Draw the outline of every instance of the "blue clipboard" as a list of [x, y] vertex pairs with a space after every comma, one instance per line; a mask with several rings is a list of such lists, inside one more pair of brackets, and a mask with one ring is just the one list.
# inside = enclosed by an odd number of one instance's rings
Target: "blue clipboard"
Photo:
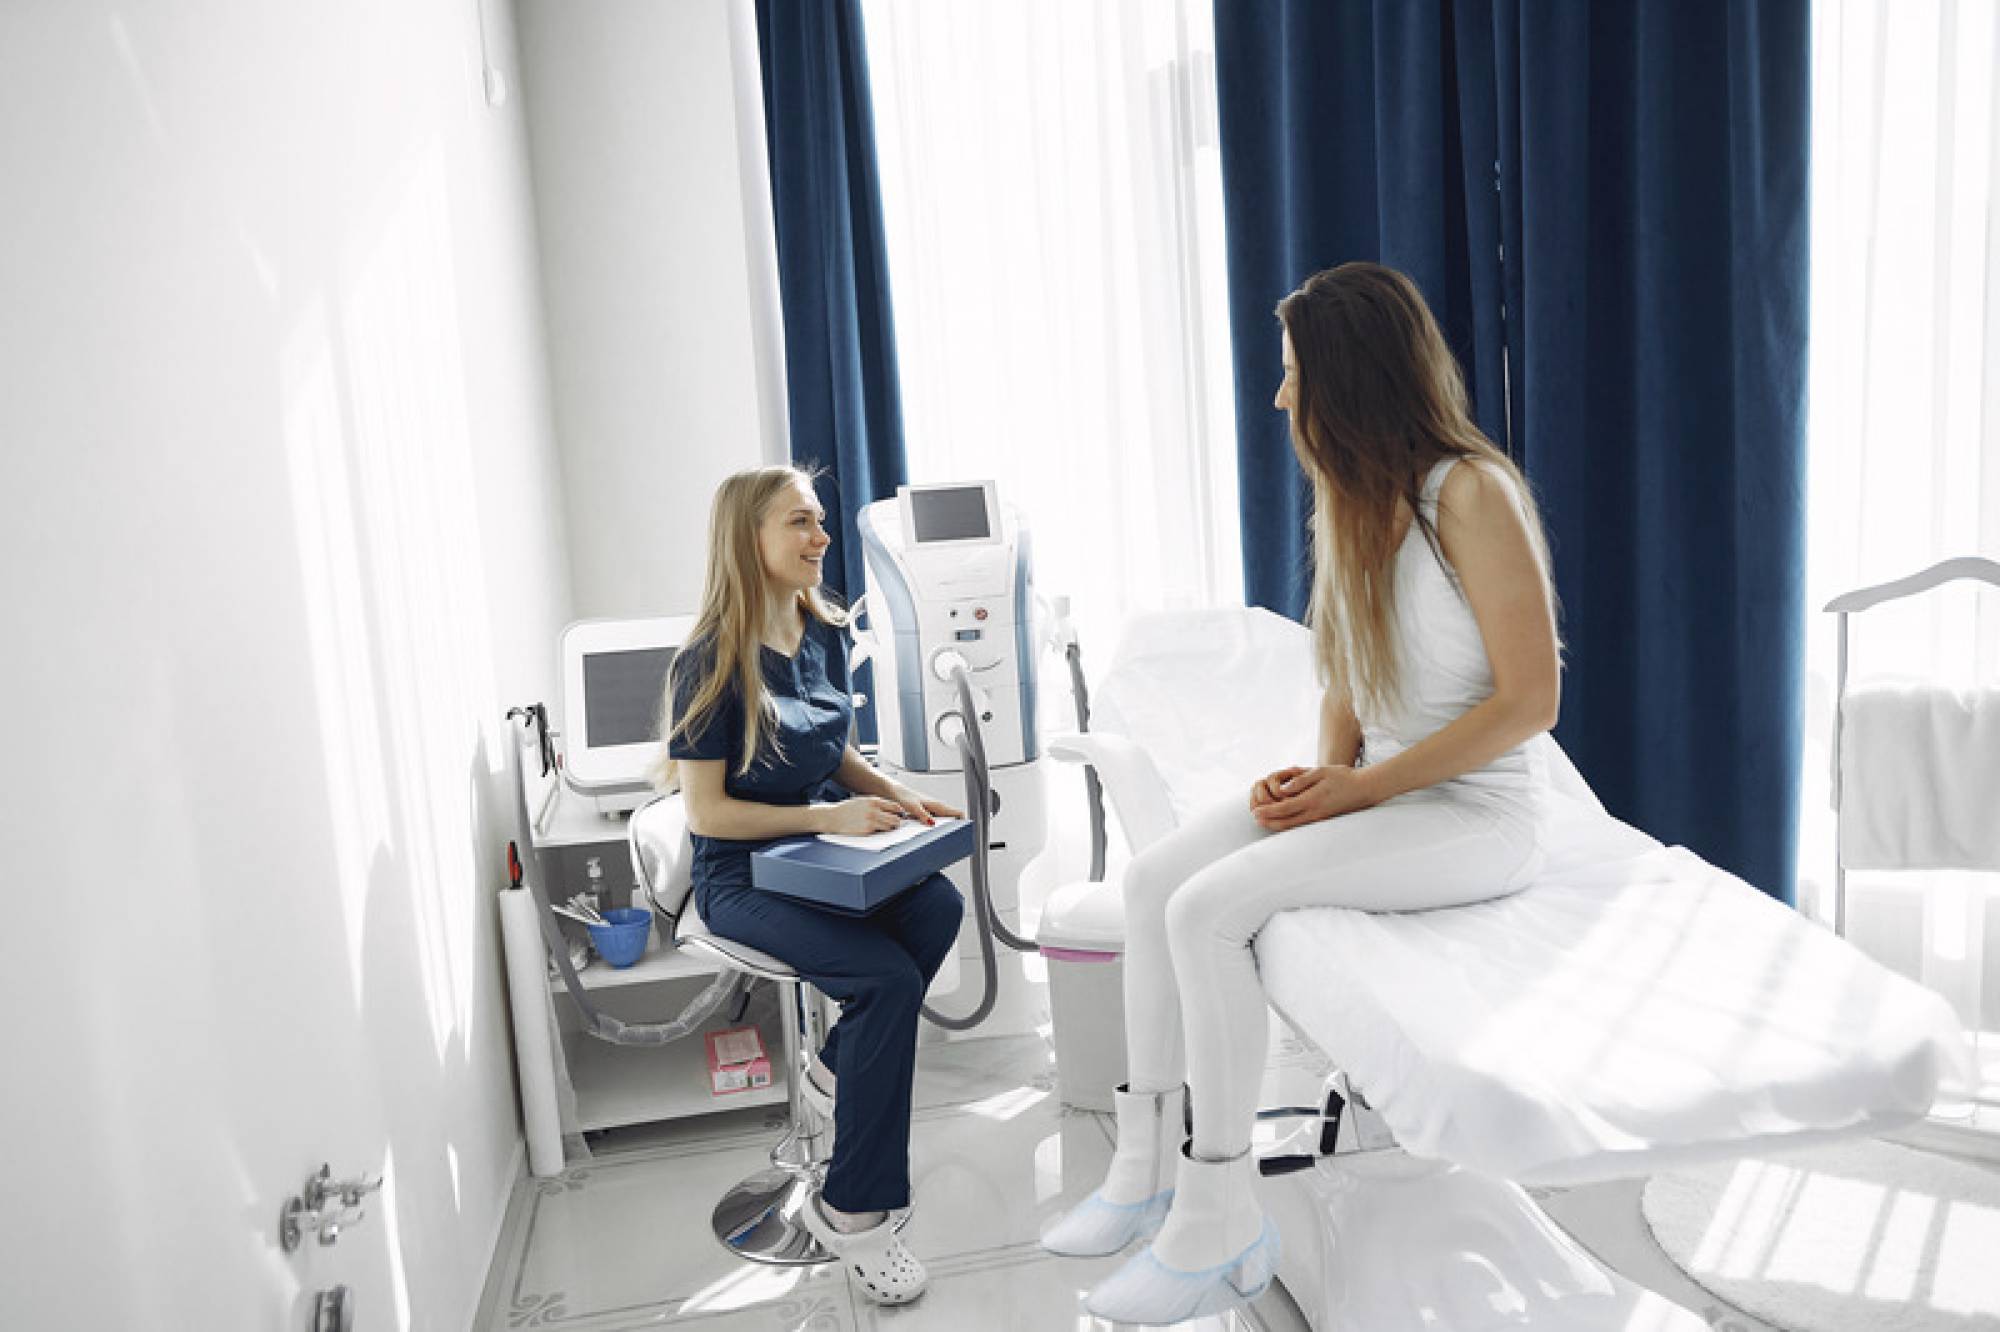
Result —
[[754, 887], [850, 914], [865, 914], [949, 865], [969, 858], [976, 850], [976, 832], [973, 820], [949, 820], [887, 850], [865, 851], [808, 837], [782, 840], [751, 855], [751, 879]]

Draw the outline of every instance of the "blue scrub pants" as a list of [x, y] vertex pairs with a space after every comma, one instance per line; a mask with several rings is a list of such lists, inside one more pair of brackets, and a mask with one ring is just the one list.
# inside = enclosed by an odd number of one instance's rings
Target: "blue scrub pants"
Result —
[[823, 1190], [824, 1201], [843, 1212], [862, 1212], [900, 1208], [911, 1202], [908, 1151], [918, 1019], [927, 987], [955, 942], [965, 906], [958, 890], [939, 873], [886, 902], [866, 916], [845, 915], [751, 887], [714, 885], [697, 888], [697, 907], [708, 929], [782, 960], [841, 1006], [841, 1014], [820, 1052], [821, 1058], [838, 1079], [834, 1149]]

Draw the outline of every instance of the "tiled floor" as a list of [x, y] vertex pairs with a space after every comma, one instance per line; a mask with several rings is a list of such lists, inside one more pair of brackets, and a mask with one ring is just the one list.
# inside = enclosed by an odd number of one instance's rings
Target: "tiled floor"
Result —
[[[912, 1157], [918, 1204], [905, 1237], [932, 1273], [929, 1291], [916, 1305], [885, 1311], [858, 1297], [839, 1270], [759, 1267], [734, 1260], [710, 1235], [709, 1210], [729, 1185], [763, 1167], [783, 1114], [766, 1110], [735, 1112], [604, 1136], [593, 1159], [552, 1181], [524, 1180], [516, 1189], [480, 1312], [479, 1330], [543, 1328], [603, 1332], [669, 1325], [720, 1332], [814, 1332], [1105, 1328], [1082, 1311], [1082, 1295], [1120, 1260], [1076, 1261], [1045, 1256], [1035, 1242], [1041, 1225], [1097, 1184], [1113, 1143], [1108, 1117], [1065, 1109], [1056, 1098], [1048, 1041], [1033, 1033], [924, 1045], [918, 1075]], [[1653, 1243], [1639, 1215], [1636, 1184], [1566, 1191], [1543, 1199], [1550, 1213], [1606, 1263], [1698, 1311], [1727, 1332], [1768, 1332], [1764, 1325], [1722, 1306], [1676, 1271]], [[1304, 1332], [1305, 1322], [1290, 1298], [1276, 1284], [1253, 1308], [1188, 1326], [1212, 1332]], [[1312, 1051], [1274, 1039], [1267, 1097], [1314, 1075]]]

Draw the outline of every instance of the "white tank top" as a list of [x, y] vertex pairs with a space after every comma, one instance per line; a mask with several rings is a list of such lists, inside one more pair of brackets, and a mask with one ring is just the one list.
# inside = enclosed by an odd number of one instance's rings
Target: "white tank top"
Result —
[[[1399, 655], [1401, 699], [1392, 714], [1361, 717], [1367, 763], [1381, 762], [1436, 732], [1494, 693], [1493, 673], [1476, 621], [1442, 549], [1434, 551], [1418, 522], [1412, 521], [1395, 557], [1395, 643]], [[1504, 753], [1487, 764], [1430, 789], [1514, 802], [1534, 802], [1547, 781], [1545, 757], [1531, 739]], [[1432, 467], [1420, 492], [1422, 514], [1436, 530], [1439, 495], [1446, 476], [1459, 459], [1447, 457]]]

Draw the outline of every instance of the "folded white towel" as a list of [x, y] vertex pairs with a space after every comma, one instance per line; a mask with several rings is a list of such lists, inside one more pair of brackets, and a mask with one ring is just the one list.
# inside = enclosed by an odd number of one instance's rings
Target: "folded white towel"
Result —
[[1933, 686], [1884, 684], [1850, 691], [1844, 701], [1839, 761], [1841, 773], [1840, 846], [1842, 863], [1850, 870], [1958, 869], [2000, 870], [2000, 689], [1958, 691]]

